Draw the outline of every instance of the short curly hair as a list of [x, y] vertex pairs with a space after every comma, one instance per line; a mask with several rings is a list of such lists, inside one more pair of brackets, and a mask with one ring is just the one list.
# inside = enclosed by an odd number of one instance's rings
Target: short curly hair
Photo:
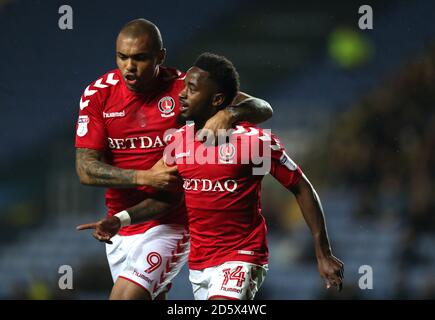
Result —
[[226, 57], [211, 53], [205, 52], [200, 55], [196, 60], [193, 65], [209, 73], [209, 78], [215, 81], [225, 95], [225, 99], [222, 107], [226, 107], [228, 105], [233, 101], [239, 90], [240, 83], [239, 79], [239, 75], [237, 71], [232, 62], [227, 59]]

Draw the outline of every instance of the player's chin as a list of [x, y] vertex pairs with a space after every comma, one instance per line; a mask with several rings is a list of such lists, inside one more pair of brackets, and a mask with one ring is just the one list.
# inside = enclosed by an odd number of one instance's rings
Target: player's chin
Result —
[[128, 77], [124, 76], [123, 78], [124, 82], [128, 89], [132, 90], [133, 91], [139, 91], [139, 90], [141, 87], [143, 82], [141, 78], [140, 80], [140, 77]]
[[132, 84], [127, 81], [125, 81], [125, 83], [128, 89], [132, 91], [138, 92], [139, 90], [139, 86], [136, 84]]
[[188, 115], [187, 110], [182, 111], [179, 115], [178, 114], [177, 121], [178, 125], [185, 125], [187, 121], [189, 121], [190, 120]]

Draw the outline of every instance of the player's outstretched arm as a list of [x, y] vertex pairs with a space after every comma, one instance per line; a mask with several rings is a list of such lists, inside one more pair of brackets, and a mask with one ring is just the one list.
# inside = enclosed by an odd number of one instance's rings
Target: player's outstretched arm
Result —
[[105, 218], [96, 222], [79, 225], [76, 229], [79, 230], [93, 229], [93, 237], [102, 242], [111, 244], [113, 243], [109, 240], [118, 233], [121, 227], [146, 221], [159, 218], [173, 211], [177, 206], [182, 205], [183, 193], [174, 193], [162, 191], [153, 198], [149, 198], [132, 207], [125, 210], [127, 212], [122, 212], [114, 216]]
[[305, 175], [303, 175], [299, 182], [295, 185], [291, 187], [291, 191], [294, 193], [302, 212], [305, 220], [311, 231], [313, 237], [319, 272], [321, 276], [324, 280], [328, 289], [334, 286], [340, 291], [342, 287], [344, 264], [332, 254], [327, 232], [324, 215], [320, 199], [317, 193]]
[[150, 170], [139, 170], [121, 169], [103, 162], [103, 153], [97, 150], [82, 148], [76, 148], [76, 170], [82, 184], [89, 185], [109, 187], [132, 187], [145, 185], [164, 190], [171, 189], [174, 185], [179, 183], [179, 178], [176, 174], [177, 170], [176, 167], [168, 167], [163, 165], [163, 160], [158, 161]]
[[272, 117], [273, 109], [267, 101], [254, 97], [242, 92], [239, 92], [230, 105], [216, 113], [213, 117], [208, 120], [204, 126], [204, 129], [207, 129], [214, 133], [217, 137], [219, 128], [220, 129], [226, 130], [231, 129], [234, 123], [244, 121], [256, 124], [261, 123]]

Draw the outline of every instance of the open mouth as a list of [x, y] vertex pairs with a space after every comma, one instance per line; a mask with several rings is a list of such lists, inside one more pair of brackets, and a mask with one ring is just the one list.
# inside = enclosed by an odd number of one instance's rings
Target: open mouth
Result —
[[137, 79], [135, 75], [133, 74], [126, 74], [124, 77], [126, 82], [130, 85], [135, 85], [137, 83]]
[[182, 112], [186, 112], [184, 111], [188, 110], [188, 106], [186, 102], [184, 100], [180, 100], [180, 111]]

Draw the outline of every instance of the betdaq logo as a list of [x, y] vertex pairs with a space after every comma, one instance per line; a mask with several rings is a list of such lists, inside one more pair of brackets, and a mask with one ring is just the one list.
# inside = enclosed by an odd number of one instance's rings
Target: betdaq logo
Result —
[[183, 186], [184, 190], [189, 191], [194, 190], [192, 191], [211, 192], [235, 192], [238, 185], [236, 181], [231, 179], [225, 180], [221, 182], [218, 180], [214, 182], [208, 179], [183, 179]]
[[156, 148], [160, 148], [166, 146], [171, 138], [168, 134], [162, 138], [162, 137], [158, 136], [153, 137], [147, 136], [133, 137], [127, 138], [114, 138], [108, 137], [108, 145], [110, 149], [120, 150], [129, 149], [141, 149]]

